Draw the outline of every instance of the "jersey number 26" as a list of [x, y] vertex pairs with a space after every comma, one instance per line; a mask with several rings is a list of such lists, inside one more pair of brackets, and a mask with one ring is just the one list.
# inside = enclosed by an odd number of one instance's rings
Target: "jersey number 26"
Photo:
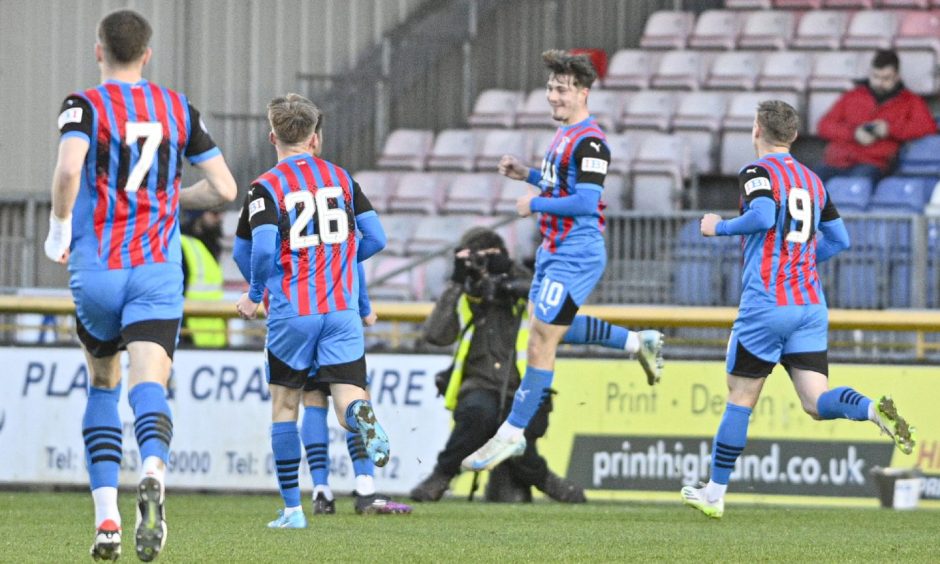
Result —
[[[296, 208], [298, 204], [302, 204], [303, 208], [297, 215], [290, 229], [290, 248], [294, 250], [325, 244], [336, 244], [341, 243], [348, 237], [349, 229], [345, 210], [337, 208], [329, 208], [328, 199], [342, 197], [343, 191], [341, 187], [323, 187], [316, 190], [316, 195], [306, 190], [288, 193], [284, 197], [285, 208], [289, 212]], [[308, 224], [313, 220], [317, 221], [317, 234], [306, 235]]]

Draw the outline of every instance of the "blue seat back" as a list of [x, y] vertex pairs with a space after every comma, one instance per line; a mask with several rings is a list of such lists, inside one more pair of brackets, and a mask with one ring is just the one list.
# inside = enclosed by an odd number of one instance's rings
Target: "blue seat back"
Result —
[[865, 211], [868, 207], [873, 188], [871, 180], [865, 177], [858, 177], [836, 176], [827, 181], [825, 185], [837, 208], [841, 211]]

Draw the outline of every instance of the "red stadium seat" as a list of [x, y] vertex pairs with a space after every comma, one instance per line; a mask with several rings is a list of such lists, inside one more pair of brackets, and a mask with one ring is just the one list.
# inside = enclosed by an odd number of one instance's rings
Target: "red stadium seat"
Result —
[[391, 168], [417, 170], [423, 170], [428, 155], [430, 151], [434, 135], [431, 130], [403, 129], [397, 129], [390, 134], [386, 140], [381, 154], [378, 160], [378, 166], [387, 169]]
[[753, 90], [762, 64], [762, 57], [759, 53], [743, 51], [735, 51], [720, 54], [714, 59], [708, 76], [703, 85], [705, 88], [714, 89]]
[[656, 11], [647, 20], [640, 41], [640, 46], [644, 49], [681, 49], [685, 47], [694, 26], [695, 18], [693, 12], [677, 11]]
[[938, 91], [936, 68], [940, 62], [940, 9], [930, 12], [909, 11], [903, 14], [898, 36], [895, 40], [895, 48], [899, 51], [902, 78], [908, 87], [919, 94], [930, 95]]
[[822, 0], [774, 0], [774, 7], [778, 8], [795, 9], [801, 9], [805, 10], [818, 9], [822, 7]]
[[597, 48], [576, 48], [570, 50], [570, 53], [574, 55], [586, 55], [591, 61], [597, 74], [598, 78], [603, 79], [606, 75], [608, 67], [608, 56], [605, 50]]
[[772, 6], [772, 0], [725, 0], [725, 7], [729, 9], [770, 9]]
[[824, 8], [847, 9], [870, 9], [874, 7], [874, 0], [824, 0]]
[[838, 49], [842, 42], [842, 38], [848, 26], [850, 14], [846, 12], [832, 11], [813, 11], [803, 14], [797, 26], [797, 31], [790, 48], [811, 49]]
[[481, 93], [475, 103], [472, 114], [468, 117], [468, 123], [473, 127], [514, 127], [516, 114], [524, 98], [524, 92], [508, 90], [490, 89]]
[[926, 9], [930, 7], [930, 0], [879, 0], [879, 7], [886, 8], [909, 8]]

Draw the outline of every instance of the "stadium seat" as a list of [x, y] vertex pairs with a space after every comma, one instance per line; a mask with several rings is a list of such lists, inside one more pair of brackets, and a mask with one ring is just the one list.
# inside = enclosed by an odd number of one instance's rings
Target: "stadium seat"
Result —
[[873, 189], [873, 184], [870, 178], [864, 177], [857, 177], [837, 176], [829, 179], [825, 184], [827, 190], [838, 210], [848, 212], [862, 212], [866, 211]]
[[532, 90], [528, 95], [522, 107], [516, 117], [516, 125], [520, 127], [552, 127], [556, 125], [551, 116], [551, 108], [547, 100], [545, 87]]
[[383, 250], [383, 254], [404, 255], [410, 240], [418, 225], [424, 216], [412, 214], [398, 214], [390, 213], [388, 214], [383, 214], [381, 218], [382, 225], [386, 234], [387, 242], [386, 248]]
[[923, 175], [940, 176], [940, 135], [932, 135], [907, 143], [901, 150], [898, 161], [897, 174], [906, 175]]
[[818, 9], [822, 7], [822, 0], [774, 0], [773, 4], [775, 8], [794, 9], [800, 9], [807, 10]]
[[680, 136], [658, 133], [652, 133], [643, 139], [633, 163], [631, 172], [632, 200], [634, 210], [653, 212], [670, 212], [681, 208], [681, 198], [684, 185], [684, 179], [688, 177], [690, 165], [689, 150], [684, 138]]
[[606, 205], [606, 211], [611, 212], [619, 212], [628, 209], [630, 202], [627, 197], [627, 184], [624, 177], [616, 174], [608, 174], [605, 179], [602, 200]]
[[417, 274], [414, 278], [412, 287], [417, 299], [431, 301], [437, 300], [446, 288], [453, 264], [451, 257], [438, 257], [416, 267]]
[[481, 93], [475, 103], [472, 114], [468, 118], [468, 122], [471, 127], [513, 127], [517, 112], [524, 99], [524, 93], [519, 91], [494, 89], [490, 89]]
[[413, 261], [403, 257], [382, 254], [365, 262], [368, 285], [368, 292], [371, 300], [379, 300], [410, 301], [417, 299], [412, 290], [411, 269], [405, 268]]
[[488, 223], [491, 219], [478, 216], [466, 216], [454, 215], [452, 216], [434, 216], [423, 218], [420, 222], [408, 245], [407, 250], [407, 255], [423, 255], [442, 250], [448, 246], [456, 245], [463, 233], [471, 227]]
[[713, 290], [720, 285], [720, 273], [717, 250], [719, 245], [718, 238], [705, 239], [700, 232], [700, 222], [696, 219], [688, 222], [681, 227], [676, 237], [673, 252], [675, 263], [675, 272], [673, 282], [673, 301], [679, 305], [709, 306], [720, 305], [721, 296]]
[[773, 6], [771, 0], [725, 0], [724, 4], [726, 9], [769, 9]]
[[686, 51], [672, 51], [665, 53], [660, 60], [657, 68], [651, 79], [651, 87], [656, 88], [697, 90], [706, 76], [710, 61], [713, 56], [697, 51]]
[[675, 93], [669, 91], [655, 90], [646, 90], [638, 92], [628, 101], [622, 118], [621, 126], [632, 129], [649, 129], [666, 131], [670, 129], [672, 116], [675, 108]]
[[492, 172], [490, 173], [464, 173], [453, 176], [451, 181], [446, 189], [446, 195], [442, 207], [442, 211], [449, 214], [462, 213], [467, 213], [488, 215], [492, 214], [498, 186], [499, 176]]
[[607, 142], [611, 152], [611, 162], [609, 166], [609, 170], [610, 174], [619, 174], [623, 175], [629, 173], [632, 163], [643, 137], [646, 133], [642, 131], [633, 131], [629, 133], [609, 135], [607, 137]]
[[[940, 216], [940, 179], [938, 179], [934, 186], [930, 202], [925, 210], [925, 214], [936, 217], [936, 216]], [[940, 234], [940, 225], [937, 225], [937, 230]]]
[[640, 46], [644, 49], [680, 49], [684, 48], [693, 29], [695, 18], [694, 13], [686, 11], [656, 11], [647, 20], [640, 41]]
[[861, 53], [853, 51], [838, 51], [836, 52], [826, 52], [818, 53], [814, 59], [808, 85], [810, 90], [835, 90], [842, 91], [852, 88], [855, 80], [868, 74], [860, 68], [864, 59], [864, 66], [866, 70], [871, 57], [862, 57]]
[[475, 158], [481, 135], [477, 132], [471, 130], [457, 129], [445, 129], [438, 134], [428, 159], [428, 169], [433, 170], [451, 170], [472, 171], [475, 163]]
[[862, 10], [855, 13], [852, 17], [843, 40], [843, 48], [868, 50], [875, 49], [887, 49], [892, 47], [897, 34], [899, 21], [897, 13], [892, 11], [870, 10]]
[[539, 168], [545, 156], [557, 132], [557, 129], [547, 130], [531, 130], [529, 134], [529, 145], [530, 151], [527, 157], [528, 162], [524, 163], [529, 166]]
[[622, 115], [625, 103], [629, 98], [631, 94], [609, 90], [592, 90], [589, 95], [588, 103], [591, 113], [595, 118], [603, 130], [608, 131], [613, 131], [619, 122]]
[[516, 156], [524, 160], [529, 151], [529, 136], [525, 130], [491, 130], [484, 133], [482, 142], [474, 160], [474, 169], [483, 172], [495, 172], [500, 159], [507, 154]]
[[773, 11], [766, 10], [754, 12], [748, 15], [742, 27], [738, 42], [738, 49], [775, 49], [779, 50], [786, 49], [793, 37], [795, 24], [797, 17], [796, 13], [785, 11]]
[[806, 113], [807, 119], [808, 132], [812, 135], [818, 134], [818, 125], [823, 116], [829, 111], [841, 95], [841, 92], [825, 91], [816, 91], [810, 93], [808, 97], [808, 108]]
[[700, 91], [685, 94], [680, 101], [673, 119], [673, 128], [675, 133], [685, 138], [690, 149], [690, 157], [696, 172], [708, 174], [715, 172], [717, 159], [717, 135], [727, 108], [728, 94], [723, 92]]
[[705, 80], [703, 86], [710, 89], [753, 90], [762, 62], [762, 57], [759, 53], [743, 51], [734, 51], [719, 54], [712, 63], [708, 76]]
[[849, 13], [838, 11], [811, 11], [804, 14], [799, 21], [795, 36], [791, 43], [791, 48], [808, 49], [839, 49], [849, 21]]
[[526, 218], [519, 218], [495, 229], [498, 234], [502, 237], [511, 255], [517, 259], [522, 259], [534, 256], [535, 251], [541, 241], [541, 236], [535, 216]]
[[734, 49], [736, 45], [741, 23], [741, 15], [737, 12], [726, 10], [706, 10], [699, 15], [692, 33], [689, 38], [689, 46], [698, 49]]
[[517, 215], [515, 204], [517, 199], [522, 196], [530, 185], [524, 182], [505, 177], [501, 177], [497, 184], [493, 210], [494, 214], [498, 214]]
[[879, 0], [880, 7], [885, 8], [905, 8], [926, 9], [930, 7], [930, 0]]
[[849, 9], [855, 9], [859, 10], [866, 9], [870, 9], [874, 7], [874, 0], [823, 0], [824, 8]]
[[603, 80], [606, 75], [608, 67], [608, 57], [607, 53], [604, 49], [596, 48], [575, 48], [570, 50], [571, 55], [584, 55], [588, 57], [594, 68], [599, 79]]
[[436, 214], [440, 208], [443, 198], [443, 183], [441, 177], [433, 173], [410, 172], [405, 174], [400, 177], [397, 190], [394, 198], [390, 200], [388, 208], [392, 213], [413, 213]]
[[388, 171], [363, 170], [353, 175], [354, 180], [358, 183], [363, 191], [367, 196], [375, 209], [380, 212], [385, 212], [388, 208], [389, 200], [393, 197], [399, 173]]
[[918, 213], [922, 213], [930, 199], [935, 183], [935, 178], [891, 176], [883, 179], [878, 183], [869, 206], [869, 211], [884, 211], [889, 212], [894, 211]]
[[894, 44], [899, 53], [901, 61], [901, 74], [906, 86], [918, 94], [929, 95], [936, 93], [938, 89], [936, 68], [940, 59], [940, 10], [926, 13], [915, 11], [904, 12]]
[[793, 106], [799, 113], [800, 109], [798, 97], [794, 92], [748, 92], [736, 94], [732, 97], [725, 117], [722, 124], [722, 131], [721, 152], [719, 170], [720, 174], [736, 176], [744, 164], [753, 159], [753, 146], [751, 136], [751, 132], [757, 107], [761, 101], [775, 99], [782, 100]]
[[644, 89], [649, 87], [651, 77], [658, 63], [659, 58], [658, 54], [647, 51], [632, 49], [624, 49], [616, 52], [613, 57], [608, 68], [608, 73], [603, 82], [604, 88], [615, 89]]
[[802, 92], [806, 90], [809, 75], [812, 68], [813, 59], [808, 53], [792, 51], [782, 51], [769, 54], [764, 60], [757, 82], [756, 89], [761, 90], [789, 90], [797, 92]]
[[381, 154], [377, 163], [379, 167], [388, 169], [392, 168], [399, 169], [423, 170], [432, 145], [434, 134], [429, 130], [405, 129], [397, 129], [390, 134], [386, 140]]

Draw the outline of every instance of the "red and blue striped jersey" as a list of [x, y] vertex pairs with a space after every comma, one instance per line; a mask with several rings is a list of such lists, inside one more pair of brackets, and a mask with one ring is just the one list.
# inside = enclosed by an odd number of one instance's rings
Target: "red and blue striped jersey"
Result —
[[275, 267], [265, 284], [270, 298], [269, 317], [273, 319], [301, 315], [320, 314], [358, 308], [359, 282], [357, 271], [357, 253], [358, 249], [356, 216], [375, 213], [371, 204], [346, 170], [332, 163], [308, 154], [289, 156], [253, 181], [247, 203], [251, 229], [266, 224], [277, 225]]
[[[594, 189], [602, 191], [610, 159], [610, 151], [606, 141], [606, 137], [592, 116], [576, 124], [559, 127], [541, 164], [541, 178], [539, 182], [542, 197], [559, 198], [574, 194], [579, 189]], [[566, 250], [574, 250], [575, 246], [595, 244], [603, 239], [605, 220], [603, 211], [607, 206], [601, 198], [595, 214], [571, 217], [559, 216], [542, 212], [539, 222], [543, 248], [552, 253], [556, 252], [564, 242]]]
[[777, 211], [775, 225], [766, 231], [743, 236], [743, 266], [741, 308], [794, 305], [826, 304], [817, 269], [816, 256], [817, 240], [816, 235], [820, 221], [828, 221], [838, 217], [838, 213], [819, 177], [787, 153], [772, 153], [742, 168], [739, 177], [743, 213], [756, 198], [767, 197], [774, 199]]
[[89, 144], [73, 215], [73, 235], [69, 263], [69, 269], [124, 269], [152, 263], [172, 262], [181, 263], [178, 217], [183, 155], [194, 165], [220, 154], [196, 111], [182, 94], [143, 80], [133, 83], [109, 80], [97, 86], [69, 96], [64, 102], [58, 120], [61, 139], [76, 137], [85, 139]]

